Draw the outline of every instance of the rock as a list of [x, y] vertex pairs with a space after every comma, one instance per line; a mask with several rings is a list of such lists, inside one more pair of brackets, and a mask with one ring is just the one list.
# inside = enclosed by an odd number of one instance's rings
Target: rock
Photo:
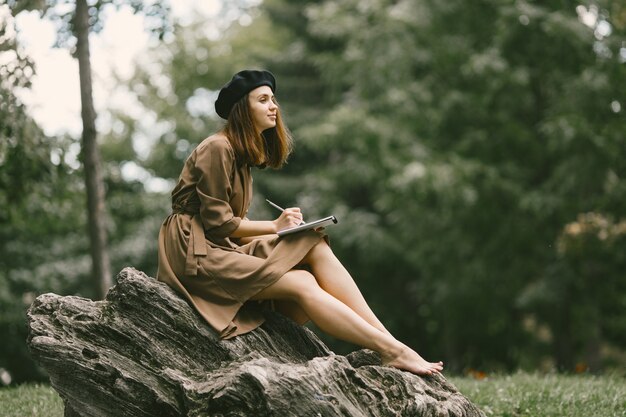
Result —
[[105, 300], [95, 302], [85, 298], [44, 294], [37, 298], [28, 311], [29, 331], [28, 343], [33, 355], [49, 374], [52, 385], [64, 400], [67, 416], [97, 417], [172, 416], [438, 416], [482, 416], [482, 412], [441, 376], [421, 377], [380, 365], [380, 357], [373, 351], [361, 350], [345, 356], [335, 355], [309, 330], [276, 313], [267, 312], [267, 322], [254, 331], [230, 340], [219, 340], [216, 335], [186, 301], [165, 285], [132, 268], [126, 268], [118, 274], [117, 283], [109, 292]]

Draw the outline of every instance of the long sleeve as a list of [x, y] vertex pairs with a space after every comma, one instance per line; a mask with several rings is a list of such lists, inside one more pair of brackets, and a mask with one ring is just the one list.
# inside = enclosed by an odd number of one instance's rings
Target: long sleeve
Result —
[[208, 234], [221, 238], [230, 236], [239, 226], [241, 218], [234, 215], [230, 203], [233, 188], [232, 181], [236, 162], [233, 151], [226, 140], [213, 140], [196, 149], [196, 156], [193, 166], [198, 179], [196, 189], [200, 202], [200, 216], [205, 230]]

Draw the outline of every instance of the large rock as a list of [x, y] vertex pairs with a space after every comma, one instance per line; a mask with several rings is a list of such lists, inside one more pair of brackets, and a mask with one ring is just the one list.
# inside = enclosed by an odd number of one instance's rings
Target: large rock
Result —
[[441, 376], [423, 378], [381, 365], [378, 354], [364, 349], [346, 356], [335, 355], [309, 330], [277, 314], [269, 312], [266, 323], [254, 331], [227, 341], [220, 340], [187, 302], [165, 285], [131, 268], [126, 268], [118, 276], [116, 286], [111, 289], [104, 301], [95, 302], [85, 298], [45, 294], [38, 297], [28, 312], [30, 333], [28, 342], [33, 355], [49, 374], [52, 385], [64, 400], [67, 416], [110, 416], [114, 417], [153, 416], [438, 416], [482, 416], [481, 412]]

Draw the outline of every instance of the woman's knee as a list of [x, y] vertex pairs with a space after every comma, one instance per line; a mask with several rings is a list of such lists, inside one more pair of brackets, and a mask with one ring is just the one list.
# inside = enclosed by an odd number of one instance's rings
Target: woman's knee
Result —
[[319, 285], [313, 275], [309, 272], [305, 270], [291, 270], [283, 277], [288, 281], [289, 293], [289, 299], [300, 303], [304, 298], [320, 289]]
[[314, 246], [311, 249], [307, 254], [304, 260], [305, 263], [310, 264], [324, 259], [328, 259], [333, 256], [334, 256], [332, 250], [328, 244], [325, 239], [322, 239]]

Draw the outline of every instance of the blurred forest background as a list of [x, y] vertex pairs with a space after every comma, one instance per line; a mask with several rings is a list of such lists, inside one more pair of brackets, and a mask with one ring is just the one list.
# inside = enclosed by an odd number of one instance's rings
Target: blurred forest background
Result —
[[[393, 334], [428, 358], [445, 360], [449, 372], [508, 372], [516, 369], [573, 372], [626, 369], [626, 2], [610, 0], [584, 1], [416, 0], [225, 1], [216, 16], [183, 23], [170, 19], [130, 76], [117, 80], [134, 97], [140, 113], [113, 106], [99, 114], [98, 137], [107, 212], [105, 219], [112, 274], [129, 265], [155, 276], [158, 227], [170, 210], [169, 192], [146, 188], [146, 177], [172, 186], [193, 146], [223, 125], [212, 109], [217, 90], [239, 69], [267, 68], [277, 76], [277, 96], [297, 144], [287, 167], [279, 171], [255, 170], [255, 198], [250, 217], [261, 220], [277, 216], [262, 200], [267, 196], [281, 205], [300, 206], [309, 218], [334, 213], [341, 223], [328, 230], [334, 250], [349, 269], [372, 306]], [[46, 379], [30, 359], [26, 346], [25, 311], [37, 295], [47, 292], [98, 298], [91, 267], [83, 164], [71, 163], [69, 156], [81, 138], [45, 135], [15, 92], [28, 88], [38, 69], [19, 46], [10, 15], [0, 22], [0, 156], [0, 363], [3, 383]], [[73, 1], [7, 1], [12, 13], [58, 4], [73, 5]], [[326, 338], [331, 348], [341, 354], [355, 348]], [[147, 173], [142, 181], [124, 174], [129, 166]], [[93, 25], [97, 10], [107, 2], [89, 1]], [[142, 13], [138, 0], [122, 1]]]

